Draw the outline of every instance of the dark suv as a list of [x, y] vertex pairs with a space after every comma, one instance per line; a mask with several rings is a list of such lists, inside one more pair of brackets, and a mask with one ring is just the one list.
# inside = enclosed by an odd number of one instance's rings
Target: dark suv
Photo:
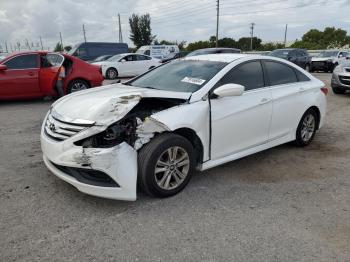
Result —
[[311, 57], [305, 49], [290, 48], [286, 48], [284, 49], [277, 49], [269, 53], [268, 56], [272, 56], [282, 58], [294, 63], [295, 64], [301, 67], [307, 71], [310, 71], [311, 59]]

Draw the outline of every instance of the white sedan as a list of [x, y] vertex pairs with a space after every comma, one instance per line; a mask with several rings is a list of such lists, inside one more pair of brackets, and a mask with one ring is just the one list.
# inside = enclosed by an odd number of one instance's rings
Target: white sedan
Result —
[[93, 63], [93, 64], [101, 66], [103, 76], [107, 79], [115, 79], [118, 77], [127, 77], [136, 76], [146, 72], [151, 69], [160, 65], [161, 64], [161, 60], [145, 55], [140, 54], [128, 53], [123, 54], [119, 54], [112, 57], [104, 61]]
[[190, 57], [163, 65], [123, 84], [117, 84], [75, 93], [58, 100], [49, 111], [43, 123], [41, 137], [44, 162], [53, 174], [71, 184], [84, 193], [113, 199], [136, 200], [136, 184], [148, 194], [158, 197], [167, 197], [178, 193], [188, 184], [194, 169], [202, 171], [269, 148], [292, 141], [297, 146], [306, 146], [311, 143], [318, 129], [323, 125], [326, 111], [326, 97], [328, 90], [321, 81], [294, 64], [278, 58], [237, 54], [216, 54]]

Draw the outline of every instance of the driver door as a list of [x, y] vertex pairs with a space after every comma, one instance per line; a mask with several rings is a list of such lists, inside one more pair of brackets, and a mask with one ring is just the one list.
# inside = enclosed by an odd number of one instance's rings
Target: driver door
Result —
[[212, 98], [211, 101], [212, 137], [211, 142], [211, 159], [214, 160], [256, 147], [268, 142], [269, 133], [272, 111], [272, 99], [271, 90], [265, 86], [261, 61], [257, 60], [244, 63], [237, 66], [230, 71], [217, 83], [216, 87], [226, 84], [231, 83], [243, 85], [245, 89], [244, 93], [239, 96], [222, 97]]

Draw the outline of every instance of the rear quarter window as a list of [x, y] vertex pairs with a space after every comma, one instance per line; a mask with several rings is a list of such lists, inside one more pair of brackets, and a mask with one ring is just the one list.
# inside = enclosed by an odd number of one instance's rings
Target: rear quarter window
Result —
[[268, 61], [264, 61], [265, 66], [269, 81], [269, 82], [271, 86], [291, 83], [298, 82], [298, 79], [295, 70], [289, 66], [281, 63], [280, 62]]

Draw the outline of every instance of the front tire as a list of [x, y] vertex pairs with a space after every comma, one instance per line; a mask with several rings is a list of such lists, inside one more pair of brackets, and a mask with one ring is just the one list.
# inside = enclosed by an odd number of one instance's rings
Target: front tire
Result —
[[319, 119], [318, 120], [318, 115], [315, 110], [315, 109], [310, 108], [312, 109], [307, 110], [302, 117], [298, 125], [296, 133], [296, 139], [293, 143], [297, 146], [302, 147], [309, 145], [312, 141], [316, 133], [317, 128]]
[[307, 72], [311, 72], [311, 66], [308, 64], [306, 64], [305, 69]]
[[139, 151], [138, 158], [138, 183], [142, 190], [149, 195], [162, 198], [171, 196], [176, 194], [183, 190], [190, 180], [192, 174], [195, 166], [195, 161], [194, 150], [191, 143], [188, 140], [181, 136], [176, 134], [160, 134], [147, 144]]
[[118, 76], [118, 71], [114, 68], [108, 68], [106, 71], [106, 77], [107, 79], [111, 79], [112, 80], [117, 78]]

